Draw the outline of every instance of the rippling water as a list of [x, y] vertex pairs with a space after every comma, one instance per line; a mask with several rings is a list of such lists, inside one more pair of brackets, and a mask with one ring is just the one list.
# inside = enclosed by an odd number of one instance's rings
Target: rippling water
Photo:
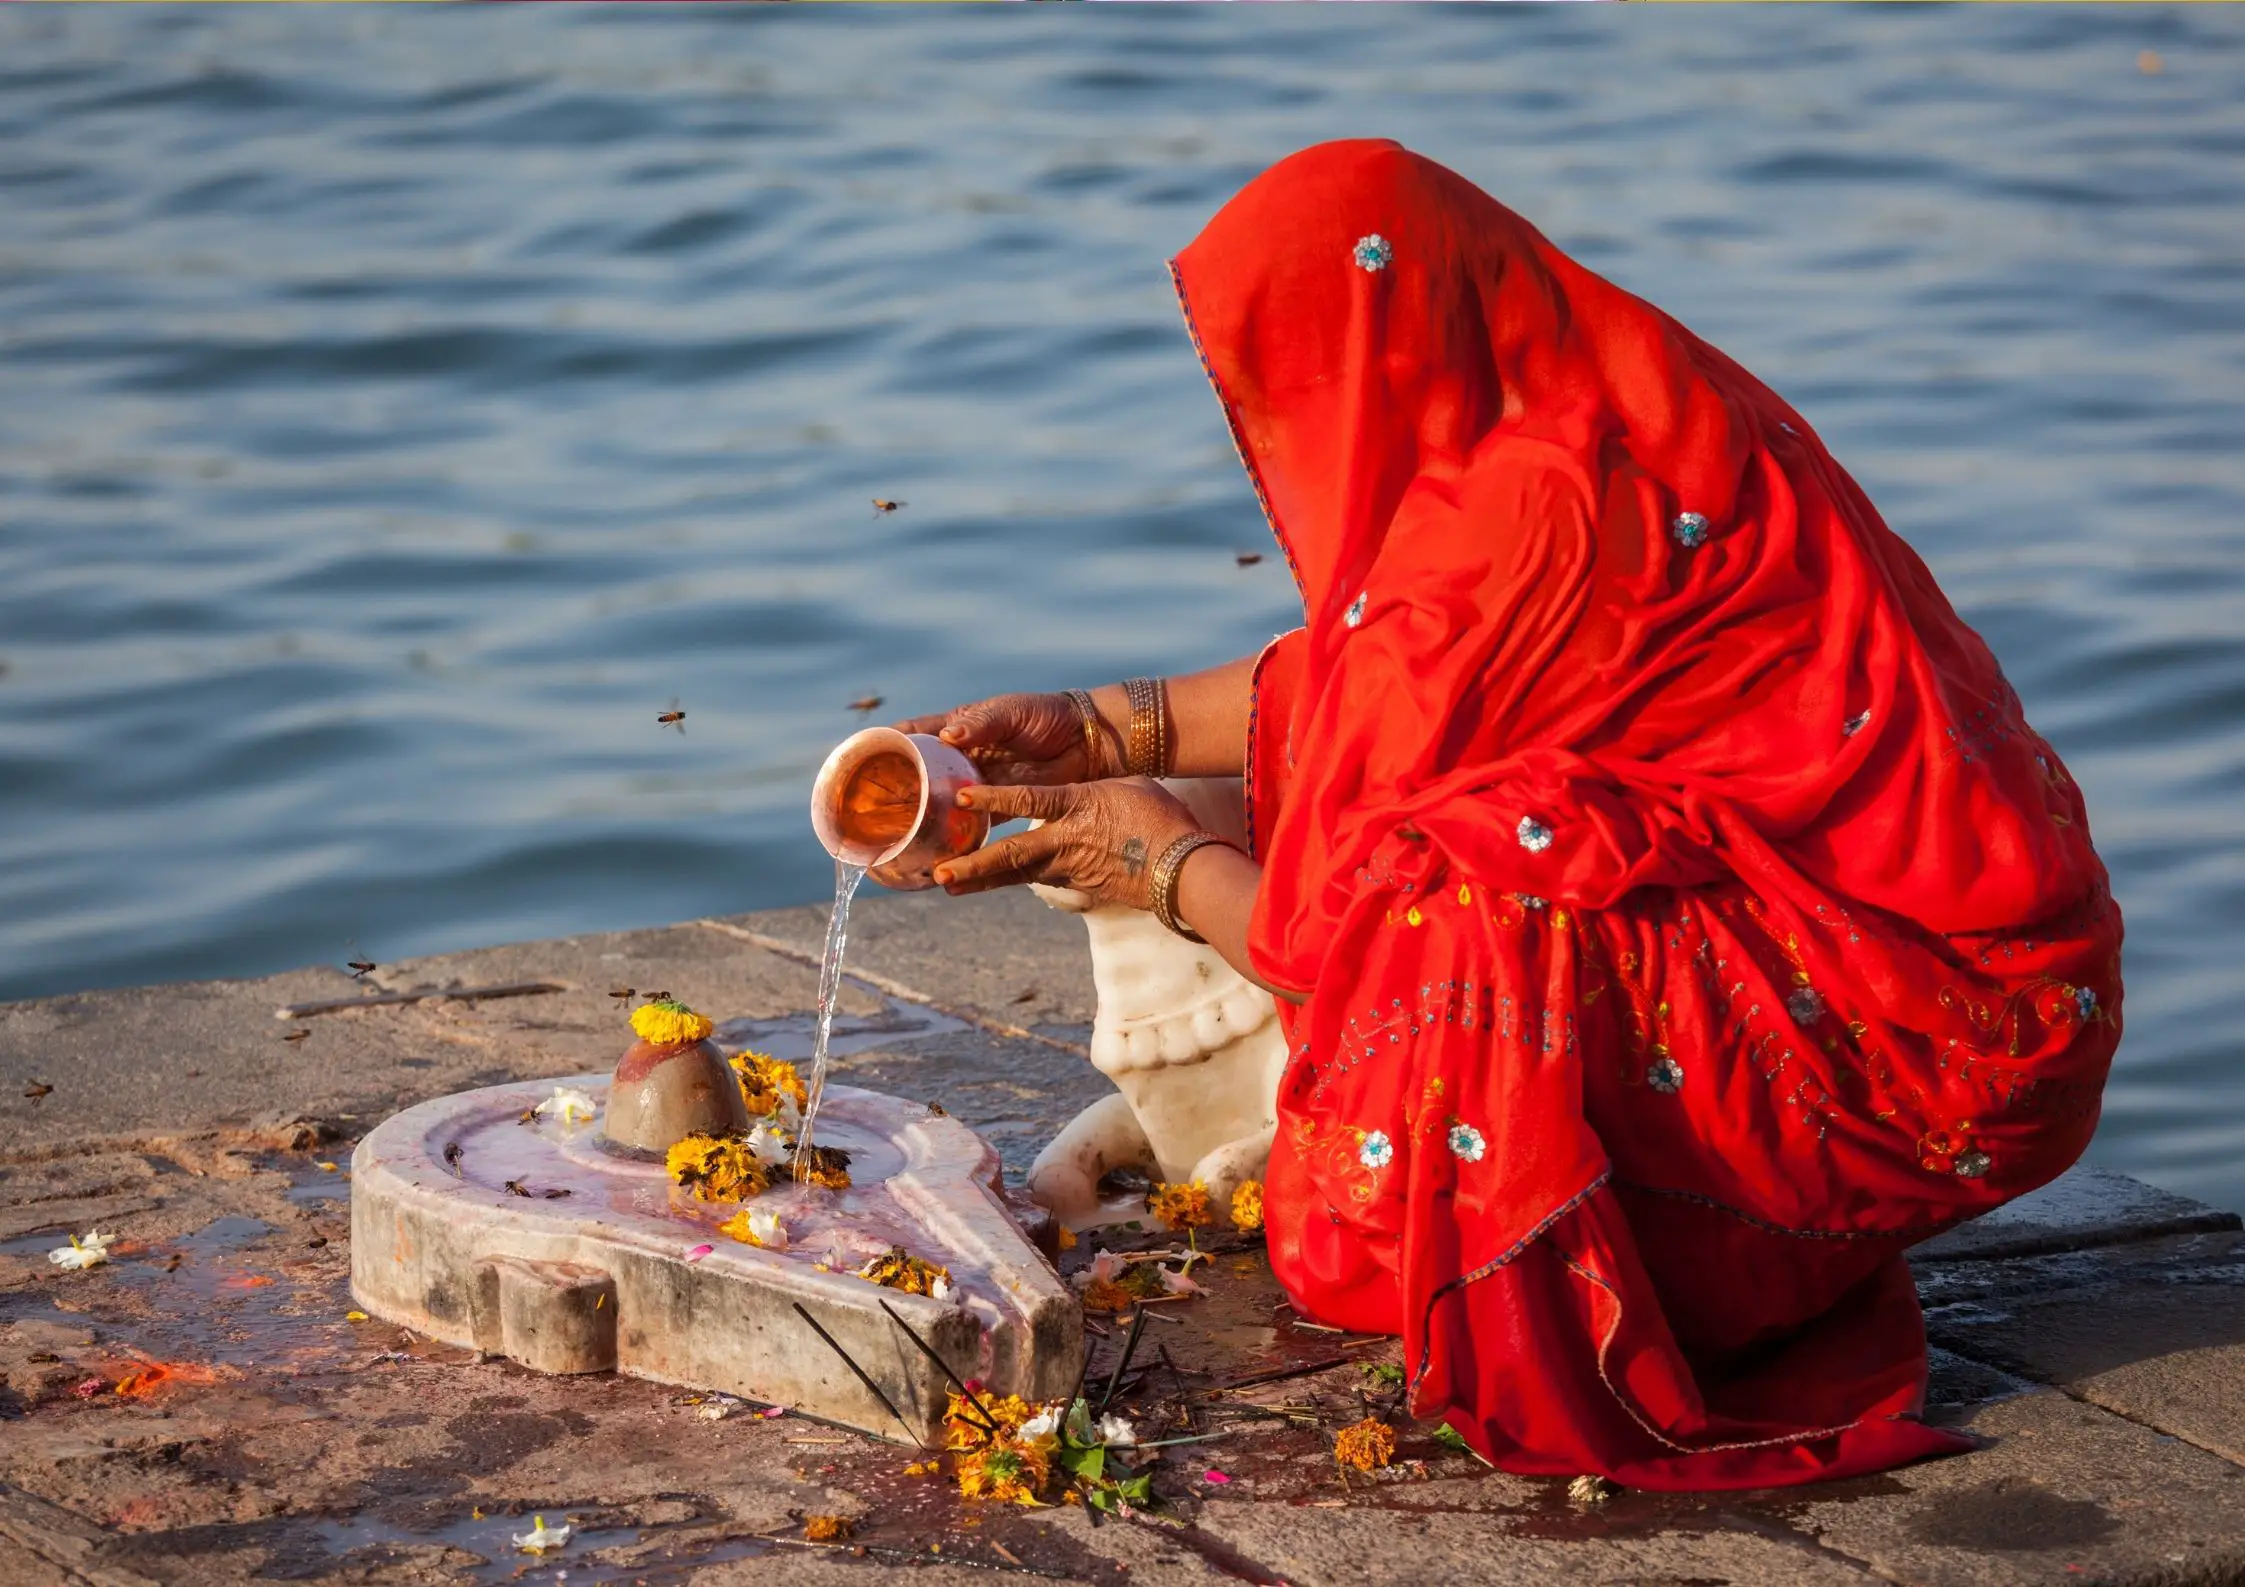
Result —
[[[2245, 12], [2233, 8], [1303, 9], [508, 10], [8, 8], [0, 29], [0, 996], [415, 952], [821, 898], [832, 874], [801, 813], [810, 773], [868, 691], [902, 712], [988, 691], [1214, 662], [1292, 622], [1283, 567], [1234, 565], [1264, 534], [1175, 315], [1162, 262], [1255, 170], [1320, 137], [1386, 132], [1456, 166], [1756, 369], [1805, 410], [1998, 649], [2033, 715], [2082, 780], [2129, 919], [2129, 1028], [2098, 1157], [2231, 1205], [2245, 1204], [2245, 974], [2245, 367]], [[689, 712], [684, 737], [653, 721], [675, 696]]]

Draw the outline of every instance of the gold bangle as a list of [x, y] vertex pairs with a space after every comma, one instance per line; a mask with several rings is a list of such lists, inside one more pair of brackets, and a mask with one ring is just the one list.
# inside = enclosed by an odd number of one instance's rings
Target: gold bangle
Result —
[[1124, 680], [1123, 687], [1131, 709], [1125, 740], [1125, 770], [1130, 775], [1158, 778], [1168, 775], [1174, 760], [1165, 683], [1158, 679], [1139, 677]]
[[1206, 830], [1196, 830], [1180, 837], [1167, 846], [1156, 859], [1149, 874], [1150, 907], [1157, 920], [1169, 931], [1190, 942], [1205, 944], [1206, 940], [1183, 922], [1177, 914], [1177, 891], [1183, 863], [1192, 853], [1209, 844], [1232, 845], [1220, 835]]
[[1081, 688], [1064, 691], [1078, 711], [1085, 743], [1086, 781], [1103, 780], [1108, 774], [1104, 724], [1089, 692]]

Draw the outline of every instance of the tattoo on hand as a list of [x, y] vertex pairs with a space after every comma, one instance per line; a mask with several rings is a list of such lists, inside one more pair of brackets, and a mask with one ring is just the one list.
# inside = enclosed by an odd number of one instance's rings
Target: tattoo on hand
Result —
[[1133, 878], [1139, 876], [1146, 864], [1146, 846], [1143, 839], [1133, 836], [1123, 844], [1120, 853], [1126, 874]]

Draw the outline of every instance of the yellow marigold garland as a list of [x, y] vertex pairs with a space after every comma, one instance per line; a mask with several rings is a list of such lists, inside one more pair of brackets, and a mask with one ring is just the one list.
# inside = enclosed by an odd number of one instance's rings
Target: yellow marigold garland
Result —
[[1045, 1451], [1037, 1445], [1001, 1437], [974, 1451], [954, 1457], [960, 1493], [968, 1498], [985, 1498], [1033, 1506], [1049, 1479], [1049, 1460]]
[[1368, 1417], [1341, 1430], [1335, 1440], [1334, 1453], [1337, 1463], [1368, 1473], [1391, 1463], [1398, 1441], [1393, 1428], [1375, 1418]]
[[698, 1042], [708, 1037], [714, 1028], [713, 1022], [681, 1002], [671, 1000], [645, 1004], [632, 1013], [631, 1026], [641, 1039], [654, 1046], [682, 1046]]
[[1153, 1218], [1173, 1230], [1182, 1231], [1208, 1226], [1213, 1218], [1208, 1191], [1204, 1183], [1196, 1180], [1186, 1184], [1158, 1183], [1149, 1197], [1148, 1211]]
[[1230, 1211], [1232, 1223], [1237, 1229], [1250, 1232], [1260, 1230], [1264, 1222], [1263, 1199], [1263, 1185], [1259, 1180], [1249, 1179], [1241, 1182], [1233, 1194]]
[[965, 1395], [953, 1391], [949, 1397], [944, 1423], [944, 1447], [954, 1450], [973, 1449], [993, 1436], [982, 1414], [987, 1411], [989, 1421], [995, 1421], [997, 1437], [1017, 1436], [1020, 1427], [1036, 1414], [1035, 1409], [1018, 1396], [981, 1393], [972, 1401]]
[[666, 1153], [666, 1168], [673, 1182], [690, 1189], [697, 1200], [713, 1201], [741, 1201], [760, 1194], [769, 1186], [769, 1172], [753, 1155], [744, 1140], [699, 1135], [684, 1137]]

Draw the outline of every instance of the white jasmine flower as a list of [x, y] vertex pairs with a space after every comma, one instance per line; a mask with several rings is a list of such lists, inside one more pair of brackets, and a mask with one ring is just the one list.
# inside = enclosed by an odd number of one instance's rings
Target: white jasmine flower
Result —
[[1033, 1440], [1056, 1436], [1061, 1426], [1062, 1415], [1058, 1407], [1047, 1407], [1021, 1424], [1019, 1434], [1025, 1440]]
[[574, 1529], [566, 1524], [556, 1527], [549, 1527], [544, 1523], [542, 1515], [534, 1515], [534, 1526], [530, 1533], [513, 1536], [514, 1547], [523, 1552], [540, 1553], [562, 1549], [566, 1545]]
[[1099, 1442], [1115, 1447], [1136, 1446], [1136, 1436], [1134, 1427], [1126, 1418], [1115, 1414], [1109, 1414], [1101, 1419], [1098, 1425]]
[[789, 1237], [784, 1224], [777, 1213], [767, 1209], [751, 1207], [747, 1212], [748, 1226], [756, 1244], [768, 1250], [785, 1251], [789, 1246]]
[[551, 1097], [538, 1104], [533, 1111], [539, 1116], [556, 1118], [564, 1124], [592, 1121], [597, 1115], [597, 1104], [591, 1095], [582, 1089], [557, 1085]]
[[790, 1161], [793, 1149], [789, 1136], [769, 1124], [760, 1122], [751, 1131], [747, 1143], [751, 1155], [759, 1162], [769, 1167], [783, 1166]]
[[83, 1270], [109, 1261], [108, 1248], [117, 1238], [97, 1230], [90, 1233], [82, 1240], [72, 1235], [70, 1246], [51, 1249], [47, 1256], [51, 1263], [66, 1271]]
[[956, 1288], [947, 1276], [938, 1275], [930, 1286], [930, 1297], [939, 1303], [949, 1303], [956, 1294]]
[[1200, 1295], [1206, 1293], [1205, 1289], [1183, 1271], [1173, 1272], [1166, 1268], [1159, 1269], [1161, 1281], [1166, 1292], [1175, 1295]]

